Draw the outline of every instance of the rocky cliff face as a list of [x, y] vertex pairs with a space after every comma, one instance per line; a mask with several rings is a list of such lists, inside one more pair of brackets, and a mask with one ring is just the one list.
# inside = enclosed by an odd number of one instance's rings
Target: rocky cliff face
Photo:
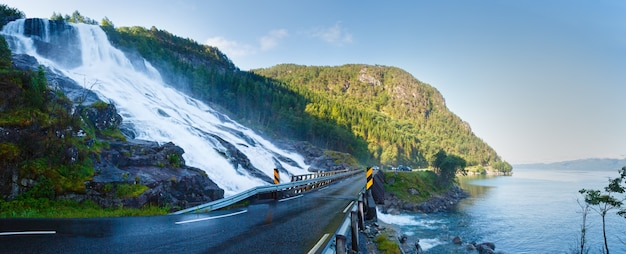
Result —
[[[147, 205], [169, 206], [175, 209], [182, 208], [222, 198], [225, 193], [201, 169], [186, 166], [183, 157], [184, 150], [172, 143], [160, 144], [150, 141], [133, 139], [131, 134], [127, 141], [120, 135], [116, 136], [103, 134], [115, 130], [120, 130], [122, 119], [113, 104], [99, 102], [96, 95], [80, 86], [70, 79], [56, 74], [55, 70], [46, 70], [48, 82], [53, 89], [63, 91], [70, 99], [64, 107], [74, 108], [75, 114], [81, 115], [83, 123], [94, 128], [95, 138], [86, 141], [88, 146], [93, 146], [98, 142], [103, 148], [96, 153], [91, 154], [95, 169], [93, 178], [85, 182], [85, 191], [65, 193], [55, 197], [61, 199], [70, 199], [78, 201], [92, 200], [103, 207], [141, 207]], [[11, 199], [37, 186], [39, 180], [21, 175], [19, 168], [11, 167], [0, 171], [0, 196]], [[42, 131], [35, 127], [0, 127], [0, 142], [13, 143], [28, 140], [29, 133]], [[13, 62], [16, 69], [26, 70], [38, 68], [37, 60], [25, 55], [13, 55]], [[76, 147], [70, 146], [65, 149], [69, 163], [77, 160], [79, 155]], [[128, 128], [122, 132], [132, 134], [132, 130]], [[74, 135], [86, 135], [82, 130]]]
[[[184, 208], [222, 198], [225, 192], [220, 188], [200, 169], [186, 166], [182, 157], [183, 149], [171, 143], [160, 145], [155, 142], [139, 140], [131, 140], [126, 142], [116, 141], [110, 143], [110, 148], [103, 150], [99, 161], [95, 166], [97, 172], [92, 181], [87, 182], [87, 198], [94, 200], [103, 207], [121, 206], [140, 207], [148, 204], [153, 205]], [[116, 187], [122, 185], [145, 185], [148, 189], [136, 196], [124, 197]]]
[[[101, 152], [95, 165], [96, 174], [92, 180], [87, 182], [87, 193], [85, 197], [95, 201], [103, 207], [120, 206], [141, 207], [147, 205], [169, 206], [175, 208], [185, 208], [189, 206], [212, 201], [223, 197], [224, 191], [220, 188], [200, 169], [186, 166], [183, 157], [184, 150], [172, 143], [160, 144], [150, 141], [131, 139], [127, 141], [113, 140], [107, 141], [109, 146]], [[118, 114], [113, 104], [106, 104], [106, 106], [94, 107], [77, 107], [87, 119], [93, 125], [97, 132], [119, 128], [123, 118]], [[147, 186], [146, 190], [136, 195], [123, 196], [127, 193], [121, 193], [119, 186], [128, 186], [130, 185], [138, 185]]]

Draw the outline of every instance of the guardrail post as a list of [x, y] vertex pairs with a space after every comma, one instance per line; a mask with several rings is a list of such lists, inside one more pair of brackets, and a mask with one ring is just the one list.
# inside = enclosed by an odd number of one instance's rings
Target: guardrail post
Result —
[[335, 250], [336, 254], [346, 254], [347, 252], [347, 245], [346, 247], [347, 238], [343, 235], [337, 234], [336, 237], [336, 246]]
[[359, 249], [359, 245], [358, 236], [359, 232], [358, 231], [358, 222], [357, 224], [358, 215], [356, 211], [351, 211], [351, 215], [350, 213], [351, 219], [351, 237], [352, 243], [351, 245], [354, 252], [358, 253]]
[[358, 213], [359, 225], [359, 229], [364, 230], [365, 230], [365, 226], [364, 219], [365, 219], [364, 212], [364, 203], [361, 196], [358, 201]]

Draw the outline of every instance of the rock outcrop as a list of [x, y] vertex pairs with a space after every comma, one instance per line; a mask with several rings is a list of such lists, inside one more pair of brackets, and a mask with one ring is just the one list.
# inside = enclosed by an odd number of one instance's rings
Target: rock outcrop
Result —
[[[155, 142], [134, 139], [132, 126], [127, 127], [122, 125], [122, 118], [118, 113], [114, 105], [99, 101], [98, 96], [88, 89], [89, 84], [80, 85], [55, 70], [44, 68], [50, 88], [54, 91], [50, 96], [58, 96], [55, 92], [63, 92], [70, 100], [57, 100], [67, 102], [62, 105], [69, 112], [73, 111], [75, 116], [81, 116], [82, 122], [94, 130], [81, 130], [69, 135], [90, 136], [84, 139], [85, 147], [101, 146], [89, 155], [93, 161], [94, 175], [85, 184], [85, 191], [57, 193], [56, 199], [71, 199], [77, 201], [91, 200], [103, 207], [142, 207], [146, 205], [164, 206], [178, 209], [222, 198], [225, 193], [200, 169], [187, 166], [183, 157], [184, 150], [172, 143], [159, 144]], [[21, 176], [15, 162], [0, 171], [0, 194], [2, 198], [11, 199], [37, 186], [39, 179]], [[29, 21], [29, 33], [41, 36], [54, 35], [55, 39], [72, 36], [72, 30], [51, 21], [34, 19]], [[42, 131], [37, 125], [24, 127], [0, 127], [0, 142], [16, 143], [28, 138], [29, 133]], [[38, 70], [39, 64], [34, 57], [19, 54], [12, 56], [13, 68], [20, 70]], [[64, 151], [68, 164], [79, 160], [79, 152], [76, 146], [68, 146]], [[43, 22], [51, 22], [53, 28], [46, 34], [42, 32]], [[122, 130], [117, 136], [109, 134], [116, 130]], [[45, 37], [41, 43], [47, 43]], [[45, 55], [50, 52], [38, 52]], [[123, 132], [128, 141], [123, 138]]]
[[424, 202], [418, 203], [408, 202], [400, 199], [394, 195], [387, 193], [385, 196], [385, 200], [382, 206], [383, 212], [390, 213], [398, 213], [401, 211], [432, 213], [449, 211], [451, 209], [463, 199], [470, 196], [458, 186], [453, 187], [447, 192], [440, 195], [434, 196]]
[[[200, 169], [186, 166], [183, 156], [184, 150], [172, 143], [159, 144], [156, 142], [134, 139], [126, 141], [116, 140], [108, 140], [108, 147], [102, 150], [95, 165], [96, 174], [92, 180], [86, 183], [87, 187], [86, 198], [93, 200], [98, 204], [104, 207], [121, 206], [140, 207], [148, 205], [168, 206], [174, 208], [185, 208], [189, 206], [212, 201], [223, 197], [224, 191], [220, 188]], [[110, 129], [119, 128], [122, 119], [117, 112], [114, 104], [106, 104], [106, 106], [88, 107], [77, 107], [98, 132]], [[136, 195], [128, 196], [121, 195], [119, 189], [115, 187], [122, 185], [140, 185], [147, 186], [146, 190]]]
[[310, 165], [308, 171], [312, 172], [329, 171], [348, 169], [354, 169], [355, 167], [347, 162], [338, 160], [331, 155], [336, 155], [334, 156], [341, 155], [344, 157], [350, 157], [350, 155], [337, 152], [326, 151], [308, 142], [291, 142], [283, 141], [281, 145], [288, 147], [288, 149], [294, 151], [299, 154], [301, 154], [304, 158], [305, 163]]

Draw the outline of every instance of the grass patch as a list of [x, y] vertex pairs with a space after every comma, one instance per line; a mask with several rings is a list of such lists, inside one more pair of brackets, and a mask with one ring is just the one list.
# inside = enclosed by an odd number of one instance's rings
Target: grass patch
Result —
[[111, 139], [126, 141], [126, 137], [123, 134], [119, 128], [107, 128], [101, 131], [100, 130], [100, 134], [106, 137], [113, 138]]
[[147, 186], [140, 184], [118, 184], [116, 187], [116, 197], [121, 198], [135, 198], [142, 194], [144, 192], [149, 189]]
[[0, 218], [82, 218], [105, 217], [140, 216], [144, 216], [165, 215], [169, 213], [169, 207], [164, 207], [148, 206], [140, 209], [134, 208], [102, 208], [90, 200], [82, 202], [78, 202], [70, 200], [53, 200], [42, 198], [25, 198], [8, 201], [0, 200]]
[[[437, 176], [433, 171], [414, 171], [412, 172], [385, 172], [385, 181], [384, 188], [387, 193], [391, 193], [403, 200], [411, 202], [422, 202], [434, 195], [444, 192], [446, 190], [436, 186]], [[419, 194], [410, 194], [409, 189], [415, 189]]]
[[381, 233], [373, 240], [375, 243], [378, 250], [385, 254], [401, 254], [400, 248], [397, 242], [394, 241], [389, 239], [391, 237], [386, 233]]
[[345, 153], [329, 150], [325, 150], [324, 152], [329, 158], [333, 159], [334, 163], [338, 165], [342, 164], [346, 164], [351, 166], [355, 168], [359, 167], [358, 163], [355, 157], [354, 158], [351, 154]]

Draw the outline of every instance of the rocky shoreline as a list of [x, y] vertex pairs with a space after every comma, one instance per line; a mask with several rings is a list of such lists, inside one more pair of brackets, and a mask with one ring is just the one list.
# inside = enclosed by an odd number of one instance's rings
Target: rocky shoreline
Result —
[[408, 212], [412, 212], [435, 213], [448, 211], [454, 207], [463, 199], [469, 197], [469, 194], [459, 187], [455, 186], [448, 191], [442, 194], [432, 197], [424, 202], [418, 203], [411, 202], [402, 200], [393, 194], [386, 193], [384, 200], [384, 204], [381, 206], [382, 212], [394, 215], [400, 214], [403, 211]]
[[[415, 203], [402, 200], [390, 193], [385, 193], [384, 203], [378, 207], [384, 213], [394, 215], [398, 215], [402, 213], [433, 213], [448, 212], [452, 209], [462, 200], [470, 196], [467, 192], [455, 185], [448, 191], [442, 194], [434, 196], [423, 202]], [[387, 234], [396, 238], [402, 253], [407, 254], [411, 253], [420, 254], [424, 253], [420, 244], [420, 240], [414, 237], [410, 237], [397, 226], [380, 221], [378, 223], [383, 229], [387, 230]], [[455, 236], [443, 240], [460, 246], [464, 245], [466, 250], [470, 253], [475, 251], [480, 254], [484, 254], [503, 253], [501, 252], [495, 252], [496, 247], [494, 242], [484, 242], [478, 243], [474, 242], [464, 243], [463, 239], [459, 236]], [[375, 250], [371, 253], [377, 253]], [[372, 239], [375, 235], [370, 237]]]

